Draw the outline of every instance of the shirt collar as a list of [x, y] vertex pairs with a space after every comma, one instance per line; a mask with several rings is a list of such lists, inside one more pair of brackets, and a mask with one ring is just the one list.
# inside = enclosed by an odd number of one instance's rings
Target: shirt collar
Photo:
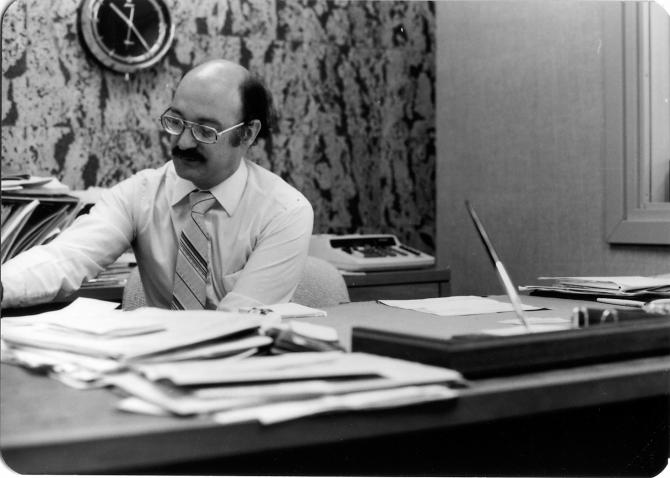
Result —
[[[246, 160], [242, 159], [237, 170], [229, 177], [209, 190], [230, 217], [233, 215], [241, 199], [248, 177], [248, 168], [246, 164]], [[175, 185], [172, 196], [172, 207], [178, 203], [194, 190], [198, 189], [193, 183], [180, 177], [176, 174]]]

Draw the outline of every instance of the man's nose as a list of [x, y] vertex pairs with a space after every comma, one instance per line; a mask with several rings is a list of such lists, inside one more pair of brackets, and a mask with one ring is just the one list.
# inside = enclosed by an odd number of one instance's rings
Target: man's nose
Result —
[[196, 140], [195, 140], [189, 127], [184, 127], [184, 129], [177, 139], [177, 145], [183, 150], [187, 149], [191, 149], [198, 145]]

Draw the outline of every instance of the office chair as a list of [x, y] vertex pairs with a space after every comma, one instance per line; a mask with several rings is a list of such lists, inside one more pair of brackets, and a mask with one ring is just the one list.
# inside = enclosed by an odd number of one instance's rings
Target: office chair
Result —
[[340, 272], [330, 263], [322, 259], [308, 255], [302, 277], [299, 282], [295, 292], [291, 301], [297, 303], [310, 307], [320, 308], [350, 302], [347, 286]]
[[[311, 307], [325, 307], [350, 302], [347, 286], [339, 271], [332, 265], [326, 261], [316, 257], [308, 256], [306, 262], [303, 274], [291, 301], [297, 303]], [[123, 291], [122, 309], [126, 311], [132, 310], [147, 305], [139, 273], [139, 269], [135, 266], [130, 273]]]
[[124, 288], [122, 299], [122, 308], [124, 311], [128, 311], [136, 309], [140, 307], [146, 306], [146, 300], [142, 283], [141, 281], [138, 267], [134, 267], [128, 276], [126, 284]]

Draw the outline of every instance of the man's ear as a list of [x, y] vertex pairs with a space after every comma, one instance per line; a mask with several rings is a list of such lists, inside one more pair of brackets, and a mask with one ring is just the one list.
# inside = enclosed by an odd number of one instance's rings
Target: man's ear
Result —
[[249, 122], [244, 126], [243, 131], [242, 140], [248, 148], [253, 144], [261, 129], [261, 124], [260, 120], [254, 119]]

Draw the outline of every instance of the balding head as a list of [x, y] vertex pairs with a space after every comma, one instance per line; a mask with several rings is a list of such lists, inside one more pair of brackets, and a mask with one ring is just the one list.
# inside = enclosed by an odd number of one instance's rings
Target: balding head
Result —
[[195, 67], [184, 75], [177, 88], [175, 96], [184, 88], [198, 91], [213, 106], [221, 102], [226, 103], [222, 107], [233, 109], [239, 113], [239, 119], [246, 123], [256, 120], [260, 121], [261, 127], [257, 137], [268, 139], [276, 126], [276, 117], [271, 94], [260, 78], [252, 74], [244, 67], [234, 62], [222, 59], [214, 59], [205, 62]]
[[249, 71], [245, 68], [238, 64], [224, 59], [217, 59], [207, 61], [195, 67], [186, 73], [181, 82], [195, 80], [203, 81], [220, 87], [239, 87], [250, 75]]
[[197, 104], [211, 111], [224, 109], [238, 117], [241, 118], [242, 103], [240, 95], [240, 87], [250, 73], [238, 64], [225, 60], [211, 60], [195, 67], [183, 76], [175, 92], [175, 100], [183, 100], [193, 104]]
[[223, 59], [213, 59], [204, 62], [196, 66], [187, 72], [184, 76], [213, 73], [212, 74], [226, 73], [237, 74], [243, 76], [247, 76], [250, 74], [247, 69], [237, 63]]

